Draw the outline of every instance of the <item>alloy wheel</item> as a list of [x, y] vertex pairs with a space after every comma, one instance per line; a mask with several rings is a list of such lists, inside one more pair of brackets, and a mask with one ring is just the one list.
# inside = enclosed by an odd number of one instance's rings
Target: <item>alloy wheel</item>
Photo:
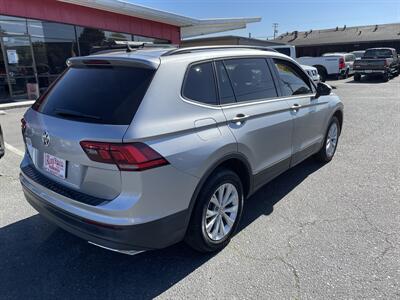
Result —
[[238, 215], [239, 201], [239, 194], [236, 187], [230, 183], [225, 183], [220, 186], [217, 189], [213, 194], [207, 206], [207, 208], [203, 218], [203, 224], [208, 237], [213, 241], [218, 242], [225, 238], [231, 231]]
[[334, 154], [336, 149], [338, 138], [338, 125], [334, 122], [333, 122], [330, 127], [327, 135], [326, 146], [326, 154], [330, 159]]

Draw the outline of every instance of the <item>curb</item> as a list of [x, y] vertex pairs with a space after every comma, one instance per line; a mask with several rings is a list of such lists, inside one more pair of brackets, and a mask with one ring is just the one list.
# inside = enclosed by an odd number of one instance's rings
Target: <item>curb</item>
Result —
[[14, 102], [10, 103], [0, 104], [0, 110], [6, 110], [11, 109], [24, 107], [28, 107], [32, 105], [35, 101], [33, 100], [29, 100], [31, 101], [26, 101]]

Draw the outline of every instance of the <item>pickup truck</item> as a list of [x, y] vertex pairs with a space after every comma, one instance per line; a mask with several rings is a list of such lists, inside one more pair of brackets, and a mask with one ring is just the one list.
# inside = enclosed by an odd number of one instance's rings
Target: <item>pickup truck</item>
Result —
[[395, 48], [371, 48], [366, 50], [362, 59], [356, 60], [353, 67], [355, 72], [354, 76], [354, 80], [357, 81], [361, 80], [361, 75], [380, 75], [386, 83], [391, 77], [398, 76], [400, 71], [400, 67], [399, 58]]
[[302, 65], [312, 66], [316, 68], [320, 77], [320, 81], [325, 82], [328, 76], [335, 76], [336, 78], [343, 77], [347, 77], [352, 71], [352, 64], [355, 59], [354, 55], [352, 55], [341, 53], [329, 54], [329, 56], [315, 57], [304, 57], [296, 58], [296, 50], [295, 46], [289, 45], [281, 45], [277, 46], [267, 46], [283, 54], [290, 56]]
[[[271, 46], [267, 47], [270, 48], [280, 53], [288, 56], [296, 60], [296, 55], [295, 46], [290, 46], [281, 45], [277, 46]], [[320, 82], [321, 80], [320, 76], [318, 72], [317, 68], [308, 65], [304, 65], [302, 64], [301, 66], [306, 73], [310, 76], [312, 80], [316, 83]]]
[[349, 56], [343, 53], [335, 53], [324, 56], [318, 57], [303, 57], [297, 58], [297, 61], [302, 64], [311, 65], [316, 67], [321, 77], [321, 81], [325, 81], [329, 75], [330, 76], [339, 79], [343, 77], [345, 78], [352, 73], [352, 64], [355, 59], [354, 55]]

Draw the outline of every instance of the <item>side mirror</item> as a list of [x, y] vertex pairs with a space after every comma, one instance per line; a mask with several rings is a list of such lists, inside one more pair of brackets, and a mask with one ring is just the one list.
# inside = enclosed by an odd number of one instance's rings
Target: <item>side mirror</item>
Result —
[[332, 87], [327, 84], [320, 82], [317, 85], [316, 93], [315, 97], [318, 98], [321, 96], [325, 96], [330, 95], [331, 91], [332, 91]]

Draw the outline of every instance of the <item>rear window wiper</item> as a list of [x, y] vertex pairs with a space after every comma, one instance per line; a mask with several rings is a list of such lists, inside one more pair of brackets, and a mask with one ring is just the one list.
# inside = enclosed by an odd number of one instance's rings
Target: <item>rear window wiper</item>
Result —
[[54, 110], [55, 114], [60, 115], [58, 116], [68, 117], [79, 118], [96, 120], [100, 120], [102, 119], [98, 116], [86, 114], [75, 111], [64, 109], [60, 109], [58, 108]]

